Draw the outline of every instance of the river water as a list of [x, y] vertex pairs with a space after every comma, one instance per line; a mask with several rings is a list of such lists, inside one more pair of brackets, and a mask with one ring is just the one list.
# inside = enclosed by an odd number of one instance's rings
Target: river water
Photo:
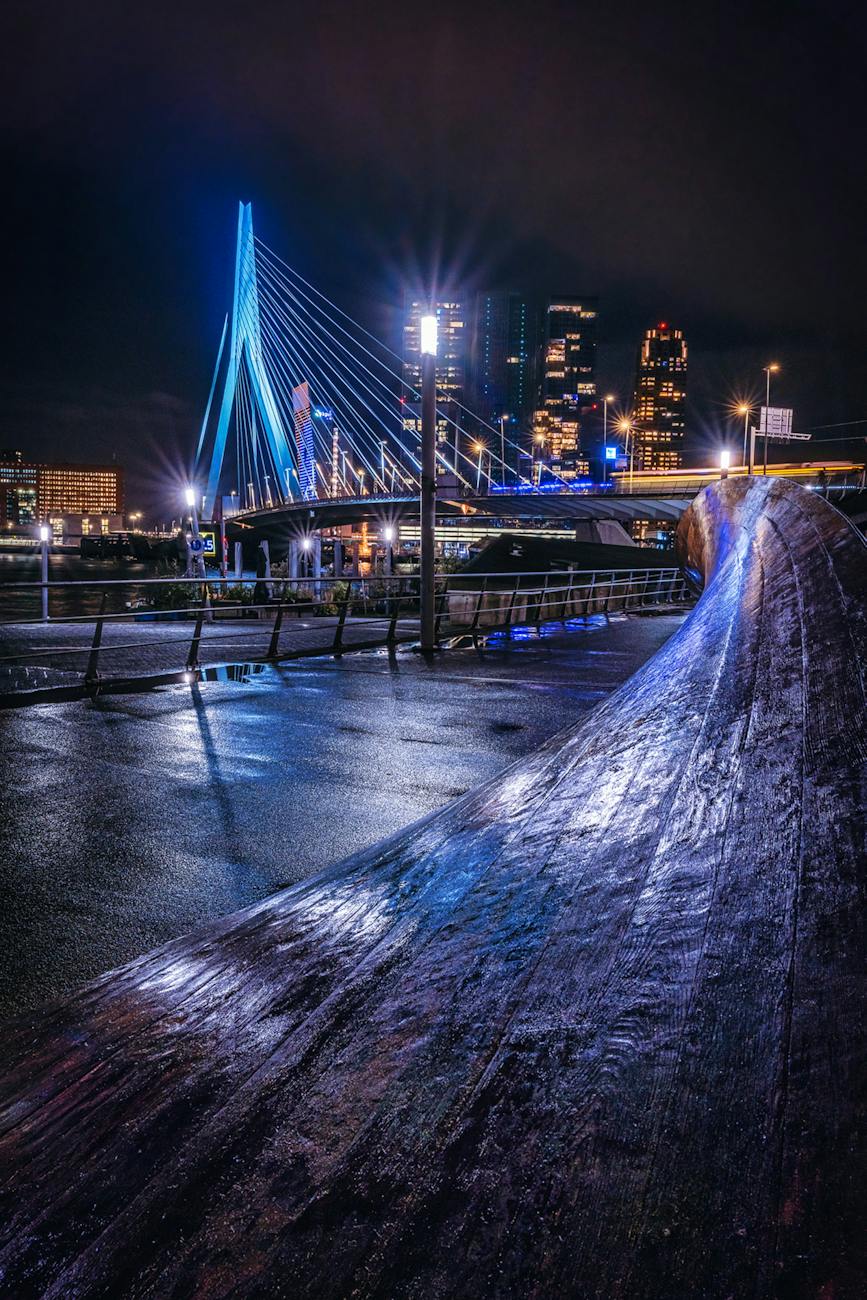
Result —
[[[108, 589], [107, 612], [119, 613], [124, 610], [128, 601], [142, 595], [145, 589], [135, 586], [135, 581], [160, 575], [156, 565], [127, 559], [88, 559], [76, 554], [54, 552], [49, 555], [49, 581], [103, 582], [107, 580], [122, 580], [126, 585]], [[19, 584], [39, 582], [41, 572], [39, 551], [35, 549], [27, 553], [0, 552], [0, 622], [39, 618], [41, 613], [41, 592], [39, 587], [26, 587]], [[98, 612], [102, 596], [101, 590], [95, 586], [91, 588], [56, 588], [50, 591], [50, 617], [59, 618]]]

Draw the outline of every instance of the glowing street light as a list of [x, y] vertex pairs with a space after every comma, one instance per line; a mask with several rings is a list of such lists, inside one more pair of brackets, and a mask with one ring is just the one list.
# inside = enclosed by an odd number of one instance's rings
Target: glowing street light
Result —
[[39, 526], [39, 535], [41, 547], [41, 613], [43, 622], [47, 622], [49, 617], [48, 600], [49, 554], [50, 528], [46, 523]]
[[421, 316], [420, 323], [420, 350], [422, 354], [436, 357], [438, 340], [437, 317], [431, 313]]
[[607, 434], [608, 412], [608, 405], [616, 399], [614, 395], [608, 394], [603, 397], [603, 445], [604, 449], [603, 460], [603, 484], [607, 482]]
[[777, 363], [770, 363], [763, 368], [766, 378], [766, 398], [763, 435], [763, 474], [767, 475], [768, 418], [769, 418], [770, 394], [770, 380], [771, 374], [779, 372], [781, 366]]
[[386, 525], [383, 530], [383, 537], [386, 542], [389, 543], [393, 542], [395, 537], [395, 528], [391, 525]]
[[720, 450], [720, 480], [722, 481], [727, 478], [731, 460], [731, 452], [727, 449]]
[[420, 638], [422, 651], [427, 653], [435, 650], [436, 636], [435, 603], [435, 516], [436, 494], [436, 379], [437, 323], [435, 314], [425, 314], [420, 321], [421, 380], [421, 467], [420, 500]]
[[473, 444], [473, 449], [478, 455], [476, 483], [476, 487], [477, 495], [480, 491], [480, 484], [482, 468], [482, 461], [485, 448], [485, 444], [480, 440], [476, 440]]
[[747, 448], [749, 433], [749, 420], [752, 407], [747, 402], [741, 402], [736, 405], [735, 410], [736, 414], [744, 416], [744, 428], [743, 441], [742, 464], [747, 466]]
[[633, 488], [634, 441], [635, 425], [631, 418], [627, 417], [622, 417], [618, 422], [618, 429], [624, 434], [626, 447], [626, 451], [629, 456], [629, 490], [631, 495]]

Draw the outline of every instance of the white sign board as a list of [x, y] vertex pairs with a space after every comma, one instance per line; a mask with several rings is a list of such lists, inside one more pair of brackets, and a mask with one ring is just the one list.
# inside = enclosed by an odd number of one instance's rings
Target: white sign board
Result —
[[788, 440], [792, 435], [792, 422], [793, 412], [792, 408], [774, 408], [764, 406], [760, 407], [760, 416], [759, 433], [769, 439]]

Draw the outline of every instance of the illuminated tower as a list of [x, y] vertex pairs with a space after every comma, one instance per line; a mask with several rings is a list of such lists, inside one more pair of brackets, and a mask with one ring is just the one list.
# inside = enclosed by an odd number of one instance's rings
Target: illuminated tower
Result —
[[536, 465], [547, 464], [558, 477], [571, 478], [586, 475], [590, 469], [581, 449], [581, 417], [593, 407], [596, 395], [596, 356], [598, 325], [598, 304], [594, 298], [559, 297], [550, 299], [544, 312], [540, 364], [540, 390], [541, 402], [534, 415], [532, 432]]
[[[241, 368], [244, 365], [250, 388], [253, 418], [262, 430], [276, 472], [280, 492], [290, 498], [302, 494], [295, 462], [263, 359], [251, 204], [240, 203], [239, 208], [233, 304], [227, 361], [224, 373], [217, 426], [208, 474], [203, 516], [214, 510]], [[201, 457], [226, 341], [226, 329], [224, 325], [211, 392], [208, 400], [197, 451], [197, 463]]]
[[664, 321], [647, 331], [639, 350], [634, 399], [634, 416], [636, 424], [635, 467], [645, 470], [674, 470], [682, 467], [685, 418], [687, 360], [687, 345], [681, 330], [672, 328]]

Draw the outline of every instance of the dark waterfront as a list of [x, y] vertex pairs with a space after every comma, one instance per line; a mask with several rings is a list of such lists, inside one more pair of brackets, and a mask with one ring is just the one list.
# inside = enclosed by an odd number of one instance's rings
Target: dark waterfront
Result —
[[432, 668], [411, 653], [363, 655], [268, 668], [246, 684], [205, 683], [191, 694], [187, 686], [84, 704], [43, 705], [0, 717], [0, 786], [3, 790], [5, 829], [0, 874], [4, 905], [0, 927], [0, 1011], [7, 1013], [37, 1005], [203, 922], [246, 905], [361, 849], [462, 794], [571, 723], [618, 686], [662, 645], [683, 620], [668, 616], [595, 620], [583, 630], [507, 643], [486, 652], [452, 651], [437, 657]]
[[[125, 559], [86, 559], [77, 554], [56, 551], [49, 554], [49, 581], [104, 582], [111, 579], [129, 582], [157, 576], [158, 570], [154, 564]], [[55, 588], [50, 592], [50, 614], [55, 618], [97, 613], [102, 597], [101, 590], [95, 586], [92, 590]], [[40, 582], [40, 557], [38, 549], [22, 553], [0, 550], [0, 584]], [[0, 586], [0, 621], [39, 619], [40, 614], [40, 589], [34, 588], [17, 591], [7, 586]], [[139, 594], [135, 587], [124, 586], [109, 592], [106, 608], [108, 612], [122, 612], [127, 602]]]

